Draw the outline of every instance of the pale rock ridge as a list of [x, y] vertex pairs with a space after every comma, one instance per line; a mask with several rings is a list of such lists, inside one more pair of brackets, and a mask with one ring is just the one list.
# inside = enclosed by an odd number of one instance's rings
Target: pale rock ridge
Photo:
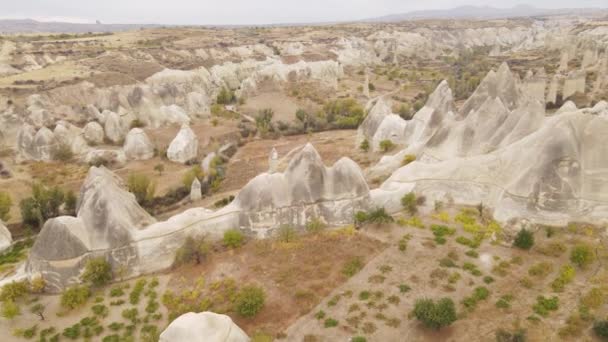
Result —
[[170, 161], [184, 164], [197, 158], [198, 152], [198, 139], [195, 134], [189, 126], [183, 125], [180, 130], [167, 149], [167, 156]]
[[114, 265], [119, 265], [124, 269], [126, 278], [166, 269], [172, 265], [176, 251], [188, 236], [205, 235], [211, 241], [220, 240], [226, 230], [238, 228], [253, 236], [264, 237], [271, 236], [282, 224], [289, 224], [302, 229], [313, 216], [319, 218], [331, 225], [348, 224], [357, 210], [368, 209], [370, 199], [368, 186], [358, 165], [350, 159], [342, 158], [330, 167], [324, 166], [319, 155], [312, 145], [307, 145], [294, 155], [285, 172], [265, 173], [258, 175], [243, 188], [232, 203], [216, 211], [200, 208], [189, 209], [162, 222], [156, 222], [137, 203], [134, 196], [125, 190], [122, 181], [107, 169], [92, 167], [81, 189], [76, 217], [63, 216], [51, 219], [46, 222], [33, 247], [26, 265], [26, 273], [31, 274], [43, 274], [51, 291], [57, 291], [79, 281], [79, 276], [88, 258], [103, 256]]
[[232, 320], [229, 316], [208, 312], [194, 313], [190, 312], [180, 316], [172, 322], [160, 335], [160, 342], [250, 342], [249, 337]]

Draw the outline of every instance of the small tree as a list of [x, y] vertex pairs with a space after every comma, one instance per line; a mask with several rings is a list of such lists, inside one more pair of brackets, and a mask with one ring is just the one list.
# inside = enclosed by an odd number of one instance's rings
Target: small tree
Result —
[[30, 280], [30, 288], [31, 292], [36, 293], [43, 293], [45, 289], [46, 285], [46, 282], [42, 276], [36, 276]]
[[522, 249], [527, 250], [531, 249], [534, 244], [534, 238], [533, 233], [524, 228], [523, 227], [518, 233], [513, 243], [514, 246], [519, 248]]
[[76, 215], [76, 210], [77, 198], [73, 191], [69, 190], [65, 195], [65, 210], [67, 214], [74, 216]]
[[244, 241], [244, 237], [241, 231], [236, 229], [230, 229], [224, 233], [223, 239], [223, 243], [225, 247], [232, 248], [236, 248], [240, 247], [243, 243]]
[[431, 299], [417, 299], [413, 313], [415, 317], [427, 327], [437, 330], [441, 329], [442, 327], [451, 325], [457, 318], [454, 302], [449, 298], [442, 298], [436, 303]]
[[39, 316], [40, 320], [43, 321], [45, 320], [44, 311], [45, 311], [45, 307], [43, 304], [39, 303], [38, 303], [31, 307], [31, 312]]
[[292, 242], [297, 239], [297, 234], [293, 226], [285, 224], [281, 225], [278, 229], [278, 237], [279, 241], [285, 242], [287, 243]]
[[366, 139], [362, 141], [359, 147], [363, 152], [368, 152], [370, 147], [369, 143], [370, 142]]
[[160, 177], [161, 175], [162, 177], [162, 173], [163, 173], [165, 169], [164, 164], [160, 163], [156, 165], [155, 164], [154, 170], [158, 172]]
[[10, 218], [10, 212], [9, 214], [12, 204], [12, 200], [10, 194], [6, 192], [2, 191], [0, 191], [0, 220], [5, 222], [9, 220]]
[[102, 286], [108, 283], [112, 280], [112, 268], [109, 262], [105, 258], [101, 257], [97, 258], [89, 259], [86, 264], [84, 273], [82, 274], [81, 279], [86, 282], [88, 282], [97, 287]]
[[64, 291], [61, 297], [61, 306], [68, 309], [72, 309], [76, 308], [85, 304], [91, 295], [91, 289], [87, 286], [74, 286], [69, 288]]
[[411, 192], [408, 193], [401, 198], [401, 203], [403, 207], [410, 215], [414, 215], [416, 214], [418, 209], [417, 206], [417, 199], [415, 193]]
[[571, 262], [584, 269], [585, 268], [594, 261], [594, 255], [591, 247], [585, 244], [579, 244], [574, 247], [571, 252], [570, 258]]
[[18, 305], [13, 301], [12, 300], [2, 301], [1, 313], [2, 317], [6, 318], [7, 319], [12, 319], [21, 314], [20, 309]]
[[263, 289], [259, 287], [250, 285], [242, 288], [238, 293], [235, 302], [235, 311], [244, 317], [250, 318], [255, 316], [264, 306], [265, 300], [265, 293]]
[[130, 174], [127, 183], [127, 187], [130, 192], [134, 194], [138, 203], [142, 205], [149, 201], [153, 199], [156, 187], [154, 183], [145, 175], [141, 174]]
[[187, 263], [194, 261], [196, 264], [200, 264], [202, 261], [208, 254], [210, 250], [210, 247], [206, 240], [204, 236], [196, 237], [188, 236], [185, 241], [183, 245], [177, 250], [175, 260], [175, 264], [179, 265]]

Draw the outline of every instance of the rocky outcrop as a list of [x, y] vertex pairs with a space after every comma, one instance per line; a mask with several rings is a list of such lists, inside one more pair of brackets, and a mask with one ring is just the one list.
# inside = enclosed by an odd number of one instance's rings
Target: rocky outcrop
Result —
[[8, 229], [0, 219], [0, 254], [1, 254], [8, 250], [12, 244], [12, 237], [10, 232]]
[[155, 153], [155, 147], [149, 139], [144, 130], [140, 128], [134, 128], [130, 130], [125, 139], [125, 142], [123, 148], [125, 154], [128, 159], [135, 160], [147, 160], [153, 158]]
[[167, 151], [167, 155], [168, 159], [175, 162], [184, 164], [197, 158], [198, 154], [198, 139], [195, 134], [189, 126], [183, 125], [177, 135], [171, 142]]
[[246, 342], [250, 341], [249, 337], [232, 320], [229, 316], [208, 312], [194, 313], [190, 312], [182, 315], [173, 321], [160, 335], [160, 342]]

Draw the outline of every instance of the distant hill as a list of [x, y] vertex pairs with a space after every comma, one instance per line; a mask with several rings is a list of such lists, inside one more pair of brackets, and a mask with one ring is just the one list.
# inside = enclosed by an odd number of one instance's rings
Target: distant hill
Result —
[[144, 28], [157, 27], [161, 25], [153, 25], [147, 24], [143, 25], [135, 24], [103, 24], [99, 23], [91, 24], [76, 23], [56, 22], [42, 22], [30, 19], [0, 19], [0, 34], [31, 33], [72, 33], [103, 32], [113, 32]]
[[373, 18], [362, 20], [365, 22], [394, 22], [418, 19], [492, 19], [539, 16], [560, 15], [574, 15], [597, 16], [608, 14], [608, 9], [586, 8], [542, 9], [527, 5], [519, 5], [511, 8], [497, 8], [485, 6], [463, 6], [450, 9], [440, 10], [428, 10], [416, 11]]

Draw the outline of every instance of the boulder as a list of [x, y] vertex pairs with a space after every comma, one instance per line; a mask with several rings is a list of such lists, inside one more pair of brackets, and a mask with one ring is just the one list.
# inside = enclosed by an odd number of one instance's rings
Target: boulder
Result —
[[208, 312], [194, 313], [190, 312], [182, 315], [173, 321], [160, 335], [160, 342], [246, 342], [250, 341], [249, 337], [232, 320], [229, 316]]
[[46, 127], [41, 127], [38, 131], [34, 137], [33, 146], [34, 155], [34, 159], [37, 160], [48, 161], [52, 159], [52, 152], [55, 145], [55, 139], [54, 135], [52, 131]]
[[127, 158], [133, 160], [146, 160], [150, 159], [154, 157], [154, 150], [155, 148], [147, 136], [144, 130], [140, 128], [133, 128], [126, 136], [124, 145], [123, 149]]
[[104, 129], [99, 123], [95, 122], [90, 122], [85, 125], [83, 131], [85, 140], [91, 145], [98, 145], [103, 143], [104, 139]]
[[4, 252], [8, 249], [9, 249], [12, 244], [12, 237], [10, 232], [1, 220], [0, 221], [0, 254]]
[[189, 126], [183, 125], [178, 133], [169, 146], [167, 153], [168, 159], [175, 162], [184, 164], [195, 159], [198, 154], [198, 139], [195, 134]]

